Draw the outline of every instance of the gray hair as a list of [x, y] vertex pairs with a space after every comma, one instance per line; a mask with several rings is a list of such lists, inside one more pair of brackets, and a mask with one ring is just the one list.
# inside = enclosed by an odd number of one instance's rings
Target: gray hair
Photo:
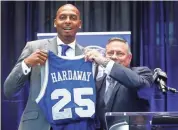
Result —
[[110, 44], [112, 41], [119, 41], [125, 43], [127, 46], [129, 55], [130, 54], [132, 54], [131, 51], [129, 44], [125, 39], [117, 37], [113, 37], [109, 39], [106, 45]]

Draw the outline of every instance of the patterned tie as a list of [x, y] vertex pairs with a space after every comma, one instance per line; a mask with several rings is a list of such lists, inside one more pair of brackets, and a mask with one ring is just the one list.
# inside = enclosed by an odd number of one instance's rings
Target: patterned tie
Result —
[[62, 49], [61, 56], [66, 56], [66, 52], [70, 47], [70, 46], [63, 44], [61, 45], [60, 45]]
[[109, 84], [107, 91], [105, 92], [104, 99], [105, 104], [107, 104], [112, 94], [114, 87], [114, 80], [112, 78], [108, 77], [107, 78], [106, 80], [110, 83]]

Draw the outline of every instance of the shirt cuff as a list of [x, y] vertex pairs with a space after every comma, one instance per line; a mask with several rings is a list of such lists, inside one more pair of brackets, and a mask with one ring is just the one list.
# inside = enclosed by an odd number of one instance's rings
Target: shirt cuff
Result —
[[22, 63], [22, 67], [23, 73], [24, 75], [28, 75], [29, 73], [30, 71], [31, 73], [31, 67], [28, 67], [25, 63], [23, 59]]
[[108, 75], [109, 75], [113, 66], [115, 62], [112, 60], [110, 60], [107, 65], [105, 69], [105, 73]]

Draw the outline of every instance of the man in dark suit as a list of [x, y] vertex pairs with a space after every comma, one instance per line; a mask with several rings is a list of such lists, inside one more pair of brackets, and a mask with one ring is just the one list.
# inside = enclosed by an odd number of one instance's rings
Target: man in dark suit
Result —
[[[118, 38], [111, 38], [108, 42], [106, 46], [106, 54], [104, 58], [100, 53], [95, 50], [86, 50], [86, 60], [90, 60], [93, 61], [93, 60], [98, 64], [103, 67], [104, 72], [103, 76], [98, 78], [96, 83], [97, 87], [97, 114], [100, 120], [101, 124], [101, 129], [106, 129], [105, 122], [105, 113], [108, 112], [145, 112], [149, 111], [150, 107], [149, 103], [148, 98], [140, 97], [138, 92], [144, 89], [151, 88], [152, 82], [153, 82], [151, 70], [147, 67], [130, 67], [130, 63], [132, 58], [132, 56], [129, 45], [128, 44], [124, 39]], [[113, 124], [116, 120], [112, 119], [112, 122], [110, 119], [109, 124], [109, 125]]]
[[66, 4], [59, 8], [56, 14], [56, 17], [54, 21], [54, 27], [56, 28], [57, 32], [57, 36], [51, 39], [38, 40], [34, 41], [27, 42], [27, 43], [20, 56], [15, 66], [12, 70], [10, 74], [8, 76], [4, 84], [4, 94], [9, 98], [21, 90], [25, 83], [29, 80], [30, 82], [30, 87], [28, 101], [25, 109], [22, 116], [19, 127], [19, 130], [50, 130], [51, 128], [50, 124], [49, 124], [45, 118], [43, 113], [38, 105], [35, 101], [35, 100], [39, 94], [41, 87], [41, 82], [40, 65], [44, 65], [48, 57], [46, 52], [42, 50], [50, 50], [56, 54], [60, 56], [63, 51], [62, 50], [62, 46], [68, 45], [70, 47], [65, 51], [65, 55], [71, 57], [76, 55], [80, 55], [84, 52], [82, 52], [82, 47], [78, 44], [76, 42], [76, 34], [79, 29], [81, 26], [80, 13], [78, 9], [74, 6], [70, 4]]

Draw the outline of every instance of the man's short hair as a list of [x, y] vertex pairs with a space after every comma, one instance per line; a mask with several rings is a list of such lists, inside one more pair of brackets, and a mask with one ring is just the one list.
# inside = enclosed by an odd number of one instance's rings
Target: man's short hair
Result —
[[107, 45], [113, 41], [118, 41], [122, 42], [126, 44], [128, 48], [128, 53], [131, 54], [132, 54], [131, 51], [129, 43], [127, 42], [128, 41], [123, 38], [117, 37], [113, 37], [109, 39], [107, 43]]

